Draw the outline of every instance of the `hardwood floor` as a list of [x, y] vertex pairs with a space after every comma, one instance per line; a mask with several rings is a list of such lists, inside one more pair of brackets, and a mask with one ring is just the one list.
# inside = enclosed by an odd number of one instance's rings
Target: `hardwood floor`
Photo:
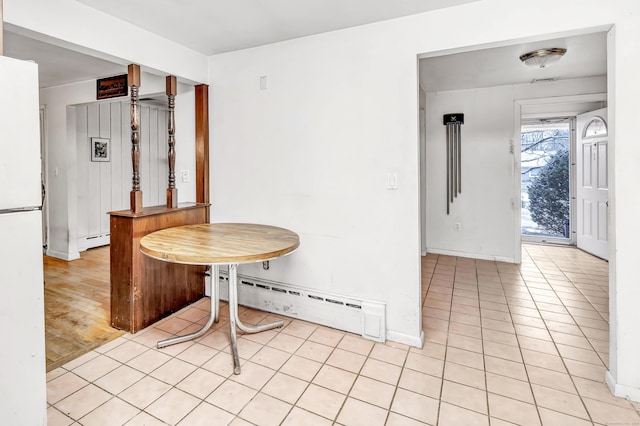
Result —
[[113, 328], [109, 325], [110, 311], [110, 303], [109, 246], [87, 250], [82, 253], [80, 259], [69, 262], [55, 258], [45, 256], [44, 265], [45, 289], [44, 293], [45, 307], [45, 327], [47, 372], [91, 350], [124, 334], [124, 332]]

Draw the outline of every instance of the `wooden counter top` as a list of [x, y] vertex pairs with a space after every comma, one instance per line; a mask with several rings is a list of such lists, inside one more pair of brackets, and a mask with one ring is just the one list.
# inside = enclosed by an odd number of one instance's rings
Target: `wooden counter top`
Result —
[[147, 216], [160, 215], [168, 213], [177, 212], [181, 210], [185, 210], [192, 209], [201, 208], [204, 206], [209, 206], [209, 204], [205, 204], [189, 202], [185, 202], [183, 203], [179, 203], [177, 208], [170, 208], [165, 205], [149, 206], [143, 208], [143, 211], [135, 213], [130, 210], [125, 210], [113, 211], [106, 213], [112, 216], [123, 217], [143, 217]]

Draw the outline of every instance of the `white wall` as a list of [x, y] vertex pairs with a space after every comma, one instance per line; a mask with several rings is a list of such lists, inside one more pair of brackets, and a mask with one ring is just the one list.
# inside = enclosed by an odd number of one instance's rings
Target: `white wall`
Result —
[[[176, 186], [178, 190], [178, 198], [179, 202], [196, 202], [196, 196], [195, 171], [196, 163], [195, 130], [195, 87], [191, 85], [178, 84], [178, 93], [175, 99], [175, 122], [176, 178]], [[181, 181], [181, 173], [184, 169], [190, 174], [190, 181]]]
[[[79, 176], [78, 172], [76, 106], [95, 102], [95, 80], [85, 82], [40, 89], [40, 102], [45, 108], [46, 123], [45, 127], [47, 151], [47, 171], [49, 214], [49, 246], [46, 254], [68, 260], [77, 259], [79, 255], [78, 241], [78, 223], [77, 208]], [[193, 86], [179, 84], [176, 100], [176, 170], [190, 170], [192, 175], [195, 170], [195, 98]], [[141, 78], [140, 97], [161, 93], [165, 93], [165, 79], [144, 72]], [[179, 202], [195, 201], [195, 180], [188, 182], [177, 181]], [[121, 178], [126, 181], [131, 179], [131, 170], [124, 170]]]
[[[526, 40], [607, 30], [614, 24], [616, 37], [608, 84], [610, 110], [617, 114], [610, 169], [617, 182], [634, 178], [640, 147], [634, 143], [636, 104], [640, 89], [636, 77], [640, 59], [639, 3], [633, 0], [608, 1], [550, 0], [515, 4], [507, 0], [488, 0], [389, 21], [212, 57], [210, 61], [210, 83], [212, 87], [212, 183], [213, 217], [217, 220], [251, 220], [284, 225], [302, 234], [301, 250], [286, 260], [286, 269], [271, 268], [270, 277], [291, 283], [387, 301], [390, 339], [409, 336], [414, 341], [419, 338], [420, 319], [419, 296], [419, 189], [416, 55], [498, 45]], [[634, 336], [631, 328], [640, 322], [640, 312], [631, 308], [640, 301], [640, 287], [634, 285], [634, 248], [640, 235], [640, 224], [632, 213], [639, 208], [633, 185], [627, 185], [611, 198], [612, 228], [625, 230], [617, 235], [611, 275], [616, 278], [612, 295], [620, 316], [612, 315], [612, 324], [611, 377], [616, 386], [636, 392], [640, 387], [640, 370], [632, 360], [640, 359], [640, 340], [615, 336]], [[385, 190], [386, 176], [389, 171], [399, 172], [399, 190]], [[269, 77], [269, 90], [258, 91], [258, 78], [264, 75]], [[265, 274], [256, 268], [250, 273]]]
[[640, 38], [640, 5], [634, 3], [634, 12], [629, 14], [628, 19], [619, 21], [610, 35], [608, 49], [611, 53], [608, 64], [609, 72], [609, 143], [613, 166], [609, 166], [610, 244], [610, 341], [609, 369], [607, 381], [614, 394], [640, 401], [640, 368], [637, 363], [640, 358], [640, 340], [637, 335], [640, 322], [640, 287], [637, 276], [638, 246], [640, 239], [640, 224], [636, 213], [640, 208], [640, 201], [635, 183], [637, 179], [637, 169], [640, 159], [640, 146], [637, 133], [638, 110], [637, 103], [640, 98], [640, 88], [637, 71], [640, 66], [640, 47], [637, 42]]
[[[212, 58], [211, 160], [213, 221], [244, 221], [273, 224], [294, 230], [301, 236], [301, 247], [296, 253], [281, 261], [273, 262], [269, 272], [250, 266], [243, 267], [243, 273], [347, 296], [387, 302], [388, 338], [420, 346], [420, 249], [418, 191], [416, 61], [367, 41], [366, 34], [353, 30], [247, 50]], [[398, 190], [386, 190], [388, 172], [398, 172]], [[259, 90], [259, 76], [268, 76], [268, 90]]]
[[[427, 173], [427, 252], [512, 262], [519, 261], [515, 242], [519, 234], [518, 220], [520, 197], [516, 164], [519, 160], [519, 140], [514, 140], [514, 101], [520, 100], [606, 92], [606, 77], [598, 77], [534, 84], [512, 85], [477, 89], [427, 93], [427, 157], [430, 161]], [[462, 164], [462, 191], [450, 206], [450, 214], [446, 215], [446, 128], [442, 123], [442, 116], [448, 113], [464, 113], [465, 121], [461, 128]], [[455, 231], [455, 223], [461, 223], [461, 230]], [[516, 156], [511, 154], [512, 143]]]

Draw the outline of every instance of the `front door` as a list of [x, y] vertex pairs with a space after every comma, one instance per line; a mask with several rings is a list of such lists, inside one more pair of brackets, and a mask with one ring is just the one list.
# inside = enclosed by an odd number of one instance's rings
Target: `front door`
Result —
[[605, 108], [577, 116], [577, 193], [577, 247], [606, 260], [609, 256], [608, 239], [608, 225], [609, 221], [608, 202], [608, 148], [607, 109]]

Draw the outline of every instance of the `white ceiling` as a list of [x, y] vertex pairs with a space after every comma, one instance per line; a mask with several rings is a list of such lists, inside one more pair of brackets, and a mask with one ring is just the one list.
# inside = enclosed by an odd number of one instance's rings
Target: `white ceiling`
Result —
[[[207, 55], [233, 50], [242, 49], [373, 22], [470, 2], [475, 0], [247, 0], [240, 1], [200, 0], [75, 0]], [[558, 39], [525, 43], [517, 42], [512, 45], [451, 54], [444, 52], [439, 56], [420, 60], [420, 78], [423, 86], [428, 92], [530, 82], [534, 79], [556, 78], [563, 79], [606, 74], [606, 33], [597, 33]], [[9, 32], [4, 28], [5, 55], [22, 59], [33, 60], [39, 64], [41, 88], [121, 74], [126, 70], [124, 66]], [[527, 68], [517, 58], [527, 51], [546, 47], [564, 47], [569, 50], [560, 62], [545, 69]]]
[[38, 63], [39, 73], [39, 84], [40, 88], [55, 86], [126, 73], [125, 66], [104, 60], [13, 33], [5, 30], [4, 34], [4, 55], [18, 59], [31, 60]]
[[[429, 92], [448, 90], [454, 90], [533, 82], [533, 80], [558, 79], [565, 79], [606, 75], [606, 33], [602, 32], [576, 36], [516, 44], [500, 47], [470, 51], [462, 53], [439, 56], [420, 60], [420, 80], [425, 90]], [[559, 62], [542, 69], [526, 66], [519, 60], [519, 55], [542, 48], [567, 48], [566, 52]]]
[[390, 19], [471, 2], [478, 0], [239, 0], [134, 0], [75, 0], [81, 3], [123, 20], [204, 54], [209, 55], [252, 47]]

